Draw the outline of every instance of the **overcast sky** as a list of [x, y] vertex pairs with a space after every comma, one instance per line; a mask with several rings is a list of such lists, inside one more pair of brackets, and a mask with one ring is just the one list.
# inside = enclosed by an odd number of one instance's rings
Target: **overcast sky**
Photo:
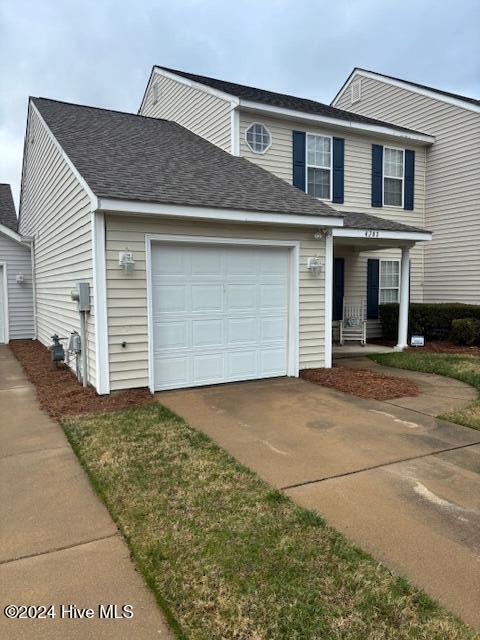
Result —
[[108, 0], [0, 0], [0, 182], [11, 182], [17, 203], [20, 183], [22, 150], [28, 96], [33, 95], [135, 112], [138, 108], [152, 65], [157, 64], [329, 102], [355, 65], [470, 96], [480, 97], [480, 0], [196, 0], [135, 0], [131, 2]]

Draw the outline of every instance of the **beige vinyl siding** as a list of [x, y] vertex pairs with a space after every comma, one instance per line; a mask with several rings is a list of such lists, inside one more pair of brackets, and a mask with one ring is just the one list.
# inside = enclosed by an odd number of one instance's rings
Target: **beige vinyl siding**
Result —
[[[76, 281], [87, 281], [92, 285], [93, 268], [92, 263], [91, 208], [89, 197], [70, 168], [38, 116], [31, 109], [25, 147], [25, 169], [22, 186], [20, 234], [34, 237], [35, 255], [35, 277], [38, 339], [46, 346], [52, 343], [51, 337], [54, 333], [67, 338], [72, 330], [80, 331], [79, 316], [76, 303], [71, 300], [70, 293]], [[91, 300], [92, 310], [88, 317], [88, 379], [95, 386], [95, 347], [93, 294]]]
[[[299, 230], [294, 227], [278, 229], [261, 226], [199, 222], [187, 222], [163, 219], [106, 215], [107, 294], [110, 371], [111, 390], [148, 386], [148, 345], [145, 234], [193, 235], [197, 236], [294, 240], [300, 241], [299, 339], [300, 368], [324, 366], [324, 277], [314, 277], [306, 268], [307, 258], [315, 254], [324, 259], [324, 241], [313, 240], [314, 229]], [[118, 267], [118, 252], [127, 247], [134, 252], [135, 268], [133, 274], [126, 274]], [[122, 342], [127, 342], [126, 347], [122, 347]]]
[[[34, 334], [33, 309], [33, 296], [31, 254], [30, 248], [0, 233], [0, 263], [6, 262], [9, 327], [9, 340], [33, 338]], [[18, 284], [15, 277], [21, 273], [24, 277], [24, 284]], [[1, 287], [4, 282], [0, 282]]]
[[[245, 112], [240, 113], [240, 154], [292, 184], [293, 164], [292, 131], [296, 130], [327, 135], [335, 135], [345, 139], [344, 188], [344, 204], [330, 204], [339, 211], [360, 212], [422, 228], [426, 227], [424, 221], [426, 166], [426, 152], [425, 147], [413, 145], [407, 147], [415, 150], [415, 169], [414, 210], [410, 211], [393, 207], [372, 208], [371, 203], [371, 170], [372, 144], [376, 143], [388, 146], [400, 146], [380, 137], [333, 131], [324, 128], [314, 127], [305, 128], [304, 124], [293, 121], [256, 116]], [[265, 154], [256, 154], [250, 151], [245, 141], [245, 131], [252, 122], [260, 122], [268, 128], [272, 136], [272, 145]], [[424, 244], [420, 243], [412, 249], [412, 300], [421, 301], [424, 278]], [[383, 254], [397, 257], [398, 251], [392, 250]], [[365, 271], [367, 254], [362, 254], [365, 258]], [[369, 257], [378, 257], [375, 252]]]
[[337, 101], [336, 106], [412, 128], [434, 135], [437, 140], [427, 151], [425, 226], [433, 232], [433, 240], [425, 246], [425, 288], [424, 301], [429, 302], [443, 302], [456, 301], [479, 304], [480, 300], [480, 180], [480, 114], [465, 108], [449, 104], [441, 100], [421, 95], [412, 90], [394, 86], [380, 80], [362, 77], [362, 99], [351, 105], [349, 89]]
[[[231, 103], [225, 99], [154, 72], [147, 88], [144, 102], [140, 114], [146, 116], [171, 120], [176, 122], [227, 151], [231, 152]], [[155, 83], [158, 91], [158, 101], [154, 104], [154, 96], [153, 87]]]

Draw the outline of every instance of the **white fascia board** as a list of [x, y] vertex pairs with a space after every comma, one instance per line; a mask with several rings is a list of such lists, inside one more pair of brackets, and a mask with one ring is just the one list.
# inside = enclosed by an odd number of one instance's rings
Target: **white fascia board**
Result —
[[331, 231], [334, 237], [354, 238], [360, 238], [370, 240], [382, 239], [406, 241], [428, 241], [432, 240], [432, 233], [426, 231], [424, 232], [410, 231], [378, 230], [367, 229], [353, 229], [342, 227], [344, 228], [335, 228]]
[[303, 112], [279, 107], [275, 107], [251, 101], [240, 100], [240, 107], [244, 109], [293, 119], [306, 122], [310, 124], [315, 123], [320, 125], [331, 126], [346, 130], [351, 130], [356, 132], [373, 134], [411, 142], [424, 145], [429, 145], [435, 143], [435, 137], [427, 134], [417, 133], [412, 133], [381, 125], [375, 125], [344, 120], [336, 118]]
[[149, 203], [134, 201], [100, 198], [98, 209], [105, 212], [129, 214], [134, 215], [159, 215], [167, 217], [173, 217], [208, 220], [268, 224], [274, 224], [292, 226], [301, 226], [316, 227], [343, 226], [343, 218], [335, 216], [330, 216], [271, 213], [228, 209], [199, 207], [181, 205]]
[[215, 96], [229, 102], [234, 106], [236, 106], [240, 103], [238, 98], [220, 90], [218, 90], [203, 84], [186, 78], [169, 71], [168, 71], [156, 66], [154, 68], [154, 74], [160, 75], [201, 91], [208, 94]]
[[350, 84], [350, 80], [353, 80], [358, 77], [364, 77], [376, 80], [400, 88], [408, 90], [414, 93], [452, 105], [478, 113], [480, 113], [480, 105], [476, 105], [460, 98], [456, 98], [451, 96], [447, 96], [437, 91], [419, 87], [409, 82], [391, 78], [372, 72], [360, 70], [355, 70], [349, 77], [344, 85], [332, 102], [332, 106], [337, 102], [348, 88]]
[[1, 234], [19, 243], [24, 245], [29, 244], [33, 240], [29, 237], [22, 236], [18, 233], [6, 226], [0, 223], [0, 234]]
[[38, 117], [53, 143], [76, 178], [89, 197], [91, 203], [91, 207], [94, 212], [98, 207], [98, 201], [97, 197], [93, 192], [86, 181], [77, 169], [60, 144], [48, 126], [34, 103], [31, 100], [30, 105], [33, 111]]

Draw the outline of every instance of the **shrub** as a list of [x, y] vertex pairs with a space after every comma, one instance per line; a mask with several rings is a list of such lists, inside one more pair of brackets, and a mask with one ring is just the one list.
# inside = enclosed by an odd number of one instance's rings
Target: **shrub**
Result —
[[[480, 320], [480, 306], [457, 303], [411, 303], [409, 309], [409, 333], [424, 335], [427, 340], [448, 340], [451, 336], [453, 319], [472, 319]], [[380, 306], [379, 311], [384, 339], [393, 340], [397, 339], [398, 323], [398, 304], [385, 304]]]
[[455, 319], [452, 321], [451, 340], [458, 345], [472, 345], [479, 341], [480, 333], [480, 320], [472, 318], [464, 318], [460, 319]]

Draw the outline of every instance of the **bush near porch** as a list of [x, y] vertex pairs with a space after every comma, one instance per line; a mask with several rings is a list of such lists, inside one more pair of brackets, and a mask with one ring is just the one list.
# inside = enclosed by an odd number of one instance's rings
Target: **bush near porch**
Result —
[[[427, 340], [447, 340], [452, 338], [452, 324], [454, 320], [463, 319], [472, 319], [480, 321], [480, 305], [472, 305], [457, 303], [411, 303], [409, 307], [409, 333], [424, 335]], [[387, 340], [397, 340], [399, 304], [380, 304], [379, 313], [382, 329], [383, 338]], [[480, 340], [480, 335], [477, 334], [476, 342]]]

